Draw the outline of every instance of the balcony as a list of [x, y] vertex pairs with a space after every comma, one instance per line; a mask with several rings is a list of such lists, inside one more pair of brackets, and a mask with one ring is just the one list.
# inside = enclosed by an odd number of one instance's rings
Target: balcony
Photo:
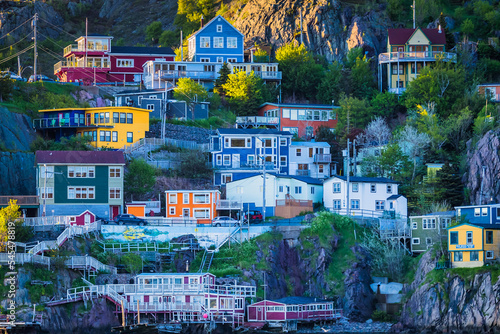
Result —
[[238, 201], [230, 200], [219, 200], [216, 205], [216, 210], [241, 210], [243, 209], [242, 202]]
[[86, 68], [98, 70], [103, 70], [103, 69], [107, 70], [111, 68], [111, 63], [106, 59], [102, 59], [98, 61], [94, 61], [93, 62], [94, 58], [88, 58], [86, 64], [83, 59], [74, 61], [60, 61], [54, 65], [54, 74], [58, 73], [64, 68]]
[[299, 176], [310, 176], [310, 170], [296, 170], [296, 175]]
[[327, 164], [331, 163], [331, 154], [315, 154], [314, 157], [314, 163], [323, 164]]
[[165, 71], [160, 71], [160, 78], [168, 80], [170, 79], [187, 78], [203, 80], [214, 80], [218, 77], [218, 73], [213, 71], [191, 71], [171, 70], [167, 70]]
[[113, 121], [98, 123], [97, 124], [92, 121], [90, 122], [85, 122], [83, 117], [77, 119], [59, 118], [41, 118], [33, 120], [33, 124], [34, 128], [39, 129], [62, 128], [86, 128], [93, 127], [91, 128], [104, 127], [114, 127], [115, 123]]
[[74, 52], [105, 52], [109, 51], [107, 45], [94, 45], [93, 47], [85, 49], [86, 48], [79, 48], [78, 44], [73, 44], [64, 48], [64, 55], [65, 57], [70, 54]]
[[282, 78], [282, 72], [280, 71], [254, 71], [254, 75], [264, 80], [281, 80]]
[[388, 90], [389, 92], [395, 94], [400, 95], [407, 89], [403, 87], [401, 88], [389, 88]]
[[[213, 166], [217, 169], [223, 170], [226, 169], [250, 170], [256, 170], [256, 171], [264, 169], [262, 164], [252, 163], [232, 163], [234, 164], [224, 165], [219, 165]], [[272, 171], [279, 168], [272, 162], [267, 162], [266, 165], [266, 171]]]
[[276, 128], [280, 127], [279, 126], [279, 117], [254, 116], [249, 116], [245, 117], [237, 117], [236, 122], [238, 126], [238, 127], [243, 128], [253, 127], [266, 126], [272, 126]]
[[399, 62], [426, 61], [434, 61], [439, 60], [456, 62], [456, 54], [454, 53], [433, 51], [415, 51], [413, 52], [395, 52], [383, 53], [379, 54], [378, 59], [380, 64], [386, 63]]
[[35, 206], [39, 205], [39, 196], [0, 196], [0, 206], [8, 206], [10, 200], [15, 200], [17, 205], [22, 206], [31, 206], [29, 205]]

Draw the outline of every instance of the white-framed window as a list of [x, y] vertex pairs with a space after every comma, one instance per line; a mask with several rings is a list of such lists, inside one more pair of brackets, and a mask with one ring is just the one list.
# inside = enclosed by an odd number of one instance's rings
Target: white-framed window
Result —
[[413, 230], [417, 229], [418, 225], [418, 223], [416, 222], [412, 222], [412, 229], [415, 229]]
[[479, 251], [471, 251], [470, 254], [470, 261], [479, 261]]
[[297, 157], [301, 156], [301, 150], [302, 149], [298, 148], [296, 150], [296, 155]]
[[287, 144], [287, 138], [280, 138], [280, 146], [286, 146]]
[[55, 177], [54, 176], [54, 166], [41, 166], [40, 169], [40, 178], [44, 178], [46, 177], [47, 179]]
[[351, 209], [359, 209], [360, 207], [360, 200], [358, 199], [352, 199], [351, 202]]
[[255, 155], [247, 155], [247, 164], [250, 165], [255, 165]]
[[475, 217], [479, 217], [480, 216], [481, 208], [474, 208], [474, 215]]
[[95, 197], [95, 187], [81, 187], [79, 186], [75, 187], [71, 186], [73, 187], [68, 187], [68, 199], [94, 199]]
[[113, 142], [117, 142], [118, 140], [118, 132], [116, 131], [112, 131], [112, 140]]
[[451, 218], [442, 218], [441, 221], [441, 228], [444, 229], [445, 229], [451, 225]]
[[127, 143], [133, 143], [133, 133], [131, 132], [127, 132]]
[[231, 182], [232, 182], [232, 174], [230, 173], [226, 174], [222, 174], [221, 177], [221, 183], [224, 184]]
[[488, 209], [487, 207], [483, 207], [481, 211], [481, 215], [484, 216], [488, 216]]
[[119, 187], [110, 187], [109, 190], [109, 199], [121, 199], [121, 188]]
[[473, 244], [473, 232], [471, 231], [467, 231], [466, 234], [466, 242], [468, 245]]
[[315, 188], [313, 187], [310, 188], [310, 193], [313, 194], [315, 194]]
[[244, 302], [243, 304], [244, 299], [242, 298], [236, 298], [235, 301], [235, 308], [238, 309], [243, 309], [244, 307]]
[[352, 192], [358, 192], [359, 190], [359, 183], [352, 183]]
[[386, 187], [387, 194], [388, 193], [392, 193], [392, 185], [388, 184]]
[[200, 48], [210, 48], [210, 37], [200, 37]]
[[237, 62], [237, 58], [227, 58], [227, 62], [230, 63], [236, 63]]
[[169, 210], [169, 214], [171, 215], [175, 215], [176, 213], [176, 208], [174, 207], [170, 207]]
[[463, 252], [461, 251], [456, 251], [453, 253], [454, 257], [453, 258], [454, 262], [462, 262], [463, 260]]
[[183, 204], [189, 204], [189, 193], [183, 193]]
[[177, 193], [172, 193], [170, 194], [169, 195], [169, 204], [177, 204]]
[[283, 192], [283, 188], [284, 189], [282, 185], [280, 185], [279, 188], [279, 192]]
[[424, 218], [422, 221], [423, 229], [436, 229], [436, 219], [434, 218]]
[[202, 209], [193, 209], [193, 212], [194, 218], [199, 219], [209, 219], [210, 217], [210, 209], [206, 208]]
[[214, 48], [223, 48], [224, 46], [224, 37], [214, 37]]
[[420, 238], [412, 238], [412, 244], [415, 245], [419, 245], [420, 243]]
[[341, 208], [341, 200], [333, 200], [333, 209], [340, 210]]
[[283, 127], [283, 131], [287, 131], [291, 133], [292, 134], [297, 134], [298, 136], [298, 127]]
[[223, 155], [220, 154], [216, 155], [216, 165], [220, 166], [221, 164], [222, 166], [222, 156]]
[[318, 173], [320, 173], [320, 174], [324, 173], [324, 165], [320, 164], [319, 166], [318, 164]]
[[[54, 188], [52, 187], [47, 187], [43, 188], [40, 188], [41, 196], [42, 199], [50, 199], [54, 198]], [[44, 191], [45, 188], [45, 193]]]
[[222, 25], [217, 25], [217, 32], [222, 32]]
[[200, 58], [200, 62], [208, 62], [206, 63], [210, 62], [210, 58]]
[[432, 239], [433, 238], [427, 237], [426, 238], [426, 245], [432, 245], [433, 244]]
[[280, 166], [283, 167], [287, 166], [287, 156], [280, 156]]
[[227, 40], [227, 48], [237, 48], [237, 38], [235, 37], [228, 37]]
[[217, 62], [219, 63], [223, 63], [224, 62], [224, 58], [222, 57], [217, 57]]
[[384, 210], [385, 208], [385, 201], [383, 200], [376, 200], [375, 202], [375, 206], [376, 210]]
[[302, 187], [300, 186], [295, 186], [295, 194], [301, 194], [302, 192]]
[[206, 204], [210, 203], [210, 194], [206, 193], [202, 193], [204, 194], [194, 194], [194, 199], [193, 203], [196, 204]]
[[146, 107], [147, 110], [154, 110], [155, 109], [155, 105], [153, 104], [147, 104]]
[[372, 193], [376, 193], [376, 184], [370, 184], [370, 192]]
[[231, 155], [227, 154], [224, 154], [223, 157], [223, 165], [225, 166], [229, 166], [231, 163]]
[[113, 167], [109, 168], [109, 177], [112, 178], [120, 178], [121, 176], [121, 168], [119, 167]]
[[94, 178], [95, 176], [95, 167], [93, 166], [86, 167], [76, 166], [68, 166], [68, 178]]
[[340, 193], [341, 191], [341, 183], [333, 183], [333, 193]]
[[117, 59], [117, 67], [123, 67], [130, 68], [134, 67], [134, 60], [132, 59]]
[[486, 251], [486, 259], [494, 259], [494, 251]]

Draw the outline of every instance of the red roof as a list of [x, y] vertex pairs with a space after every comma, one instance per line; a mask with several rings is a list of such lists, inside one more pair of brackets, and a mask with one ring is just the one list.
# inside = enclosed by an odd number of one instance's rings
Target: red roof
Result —
[[125, 164], [124, 156], [122, 151], [36, 151], [35, 160], [37, 164], [49, 163], [62, 164]]
[[[412, 29], [414, 28], [407, 29], [409, 28], [400, 28], [398, 29], [388, 29], [389, 45], [401, 45], [405, 44], [410, 38], [413, 34], [415, 30], [420, 28]], [[426, 36], [432, 44], [446, 44], [445, 34], [442, 29], [440, 34], [438, 29], [420, 29]]]

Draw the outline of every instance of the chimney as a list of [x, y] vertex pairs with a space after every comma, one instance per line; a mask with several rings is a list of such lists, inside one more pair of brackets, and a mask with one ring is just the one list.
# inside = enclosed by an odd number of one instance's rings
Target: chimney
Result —
[[438, 28], [438, 33], [442, 33], [441, 26], [439, 23]]
[[204, 17], [202, 14], [201, 19], [201, 27], [199, 28], [203, 28], [204, 24]]

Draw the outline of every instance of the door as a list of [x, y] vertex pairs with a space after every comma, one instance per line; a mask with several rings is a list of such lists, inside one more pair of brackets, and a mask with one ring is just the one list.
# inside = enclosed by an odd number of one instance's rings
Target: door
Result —
[[86, 225], [91, 223], [91, 215], [87, 213], [87, 214], [84, 215], [84, 224]]
[[232, 168], [240, 168], [240, 154], [232, 154]]
[[64, 116], [63, 113], [59, 113], [58, 116], [58, 126], [61, 126], [63, 121]]
[[119, 213], [119, 206], [111, 206], [111, 211], [110, 209], [111, 215], [111, 217], [109, 218], [114, 219]]
[[185, 219], [189, 219], [190, 217], [190, 209], [188, 209], [184, 208], [183, 211], [183, 218]]
[[257, 320], [259, 321], [264, 320], [263, 311], [263, 307], [257, 307]]

